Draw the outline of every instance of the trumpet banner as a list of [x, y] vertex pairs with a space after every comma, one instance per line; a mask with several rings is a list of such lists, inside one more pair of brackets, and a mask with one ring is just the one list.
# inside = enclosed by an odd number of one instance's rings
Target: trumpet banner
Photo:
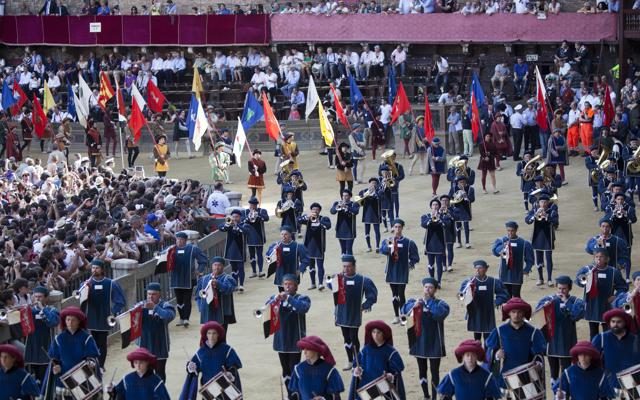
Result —
[[553, 338], [555, 329], [555, 303], [552, 301], [548, 302], [548, 303], [536, 310], [532, 317], [532, 321], [535, 321], [533, 325], [539, 326], [546, 334], [547, 341]]
[[279, 315], [280, 301], [275, 300], [266, 305], [263, 316], [263, 332], [265, 339], [276, 332], [280, 329], [280, 322]]
[[123, 349], [127, 347], [131, 342], [139, 338], [142, 333], [142, 315], [143, 309], [142, 305], [139, 305], [117, 317], [118, 322], [120, 329], [121, 340]]
[[29, 306], [24, 306], [7, 312], [7, 323], [9, 324], [11, 331], [16, 330], [22, 333], [21, 337], [22, 336], [27, 336], [35, 332], [35, 325], [32, 312]]

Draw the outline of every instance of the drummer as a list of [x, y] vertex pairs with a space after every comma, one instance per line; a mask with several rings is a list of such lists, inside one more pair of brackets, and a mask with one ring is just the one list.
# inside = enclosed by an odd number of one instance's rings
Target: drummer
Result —
[[161, 378], [155, 372], [155, 367], [157, 358], [145, 348], [138, 348], [127, 355], [127, 359], [131, 364], [135, 371], [127, 374], [122, 379], [115, 387], [110, 383], [107, 388], [108, 392], [117, 399], [140, 399], [167, 400], [171, 399]]
[[587, 340], [577, 342], [570, 350], [571, 357], [573, 365], [563, 371], [560, 382], [556, 383], [552, 388], [556, 395], [557, 400], [573, 399], [580, 400], [590, 400], [613, 399], [617, 396], [611, 384], [611, 379], [604, 379], [607, 373], [601, 366], [601, 357], [599, 351]]
[[2, 391], [0, 398], [5, 399], [18, 399], [37, 398], [40, 394], [40, 390], [34, 377], [27, 372], [24, 368], [24, 360], [22, 354], [17, 347], [9, 344], [4, 344], [0, 346], [0, 382], [2, 386]]

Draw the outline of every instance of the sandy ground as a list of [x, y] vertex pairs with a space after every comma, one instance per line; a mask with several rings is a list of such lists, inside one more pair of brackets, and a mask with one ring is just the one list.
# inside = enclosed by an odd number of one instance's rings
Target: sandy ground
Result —
[[[496, 172], [500, 194], [482, 194], [480, 176], [476, 180], [476, 201], [474, 205], [471, 237], [472, 249], [456, 249], [454, 272], [445, 273], [438, 296], [449, 303], [451, 312], [445, 323], [447, 357], [442, 362], [441, 377], [456, 365], [453, 350], [461, 340], [473, 337], [466, 330], [463, 307], [457, 297], [458, 286], [463, 279], [473, 274], [472, 261], [482, 257], [490, 263], [489, 274], [496, 275], [497, 258], [491, 255], [490, 244], [504, 233], [504, 221], [512, 219], [521, 224], [520, 234], [529, 239], [533, 228], [524, 223], [524, 211], [514, 161], [504, 161], [502, 171]], [[228, 342], [238, 352], [244, 366], [240, 371], [245, 397], [249, 399], [280, 399], [280, 367], [270, 339], [262, 339], [259, 322], [251, 314], [275, 291], [271, 280], [247, 279], [245, 294], [236, 295], [235, 301], [238, 323], [229, 327]], [[578, 268], [590, 262], [590, 256], [583, 251], [587, 238], [597, 232], [597, 221], [601, 214], [593, 211], [582, 158], [572, 158], [572, 165], [566, 168], [569, 184], [560, 190], [559, 202], [560, 222], [554, 255], [556, 272], [573, 276]], [[303, 276], [300, 293], [310, 296], [312, 303], [307, 319], [307, 333], [320, 336], [328, 342], [340, 368], [346, 363], [340, 331], [333, 323], [333, 302], [330, 292], [309, 291], [310, 281], [308, 276]], [[199, 316], [196, 310], [191, 317], [191, 326], [187, 329], [171, 324], [171, 356], [167, 367], [168, 389], [173, 399], [177, 398], [185, 378], [185, 361], [197, 350], [199, 334]], [[335, 178], [335, 171], [327, 168], [326, 158], [315, 151], [300, 154], [300, 166], [310, 189], [304, 194], [307, 206], [317, 200], [323, 205], [326, 216], [333, 201], [337, 200], [338, 187]], [[414, 173], [402, 182], [400, 215], [406, 222], [405, 235], [421, 244], [424, 232], [419, 223], [420, 217], [428, 207], [431, 196], [431, 178]], [[384, 282], [384, 258], [373, 253], [365, 253], [364, 228], [360, 223], [354, 251], [358, 261], [358, 272], [372, 278], [379, 289], [378, 302], [371, 313], [364, 314], [364, 322], [380, 319], [390, 322], [393, 315], [390, 289]], [[422, 399], [417, 377], [417, 363], [408, 354], [407, 337], [403, 326], [393, 326], [395, 344], [403, 357], [405, 365], [404, 378], [409, 399]], [[186, 159], [171, 160], [169, 177], [198, 179], [209, 184], [211, 178], [207, 160], [201, 157], [192, 160]], [[130, 368], [124, 355], [134, 347], [123, 350], [116, 344], [110, 347], [107, 362], [107, 380], [117, 366], [116, 382]], [[271, 170], [274, 164], [273, 157], [265, 153], [269, 170], [263, 206], [273, 213], [280, 191]], [[332, 230], [328, 235], [326, 271], [332, 273], [340, 270], [339, 246]], [[523, 288], [523, 297], [532, 304], [543, 296], [554, 292], [550, 287], [535, 287], [536, 273], [530, 275]], [[421, 294], [420, 280], [426, 275], [426, 258], [421, 252], [421, 261], [411, 275], [406, 297], [415, 297]], [[242, 169], [232, 166], [232, 183], [228, 189], [242, 192], [245, 203], [250, 193], [246, 187], [247, 172], [244, 164]], [[276, 241], [279, 219], [272, 216], [272, 221], [267, 224], [268, 242]], [[366, 177], [375, 175], [378, 160], [374, 163], [368, 155]], [[587, 323], [581, 322], [579, 326], [579, 338], [586, 339], [588, 335]], [[140, 154], [148, 175], [152, 173], [148, 154]], [[449, 186], [443, 176], [438, 194], [445, 193]], [[350, 381], [350, 373], [341, 372], [346, 388]], [[400, 159], [408, 176], [410, 160]], [[478, 154], [469, 161], [472, 168], [477, 166]], [[638, 256], [634, 253], [633, 262], [637, 264]], [[366, 185], [356, 185], [358, 191]], [[361, 341], [365, 329], [360, 329]], [[251, 271], [248, 262], [245, 270]], [[578, 289], [573, 293], [582, 296]]]

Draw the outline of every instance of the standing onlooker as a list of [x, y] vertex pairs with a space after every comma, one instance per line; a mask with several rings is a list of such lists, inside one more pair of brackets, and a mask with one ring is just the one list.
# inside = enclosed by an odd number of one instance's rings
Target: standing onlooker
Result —
[[484, 135], [484, 139], [483, 143], [479, 145], [480, 155], [480, 160], [477, 168], [483, 173], [481, 178], [484, 195], [488, 193], [486, 189], [486, 179], [488, 173], [490, 176], [494, 194], [500, 193], [496, 186], [495, 169], [496, 171], [495, 159], [497, 152], [495, 144], [493, 140], [493, 136], [489, 131]]
[[448, 133], [446, 136], [446, 144], [447, 154], [450, 155], [463, 154], [463, 144], [462, 121], [461, 117], [457, 110], [456, 106], [450, 106], [449, 109], [449, 114], [447, 118], [448, 129]]
[[168, 158], [169, 160], [170, 154], [169, 148], [166, 142], [166, 136], [163, 134], [157, 138], [157, 142], [153, 150], [154, 157], [155, 161], [154, 168], [159, 177], [165, 177], [169, 169]]
[[434, 62], [434, 66], [433, 68], [436, 72], [436, 76], [434, 82], [436, 89], [443, 93], [448, 91], [448, 77], [449, 67], [448, 63], [446, 59], [435, 53], [433, 57]]
[[473, 133], [472, 131], [470, 110], [468, 104], [464, 104], [462, 111], [461, 118], [462, 129], [463, 137], [463, 146], [464, 144], [463, 152], [465, 156], [470, 157], [473, 155], [474, 147]]
[[504, 122], [504, 114], [497, 112], [494, 120], [490, 128], [490, 133], [492, 134], [495, 145], [497, 151], [495, 155], [497, 170], [502, 170], [500, 163], [500, 159], [505, 159], [513, 154], [513, 151], [506, 125]]

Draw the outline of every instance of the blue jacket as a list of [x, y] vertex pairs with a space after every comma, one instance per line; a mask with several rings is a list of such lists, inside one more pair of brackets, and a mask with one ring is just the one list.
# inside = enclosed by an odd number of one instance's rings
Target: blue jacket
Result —
[[[503, 284], [507, 284], [522, 285], [523, 281], [523, 274], [528, 274], [533, 266], [534, 260], [533, 248], [530, 242], [520, 237], [513, 239], [509, 239], [506, 235], [501, 238], [496, 239], [492, 247], [493, 256], [500, 257], [500, 262], [499, 277]], [[510, 267], [507, 261], [502, 254], [506, 246], [508, 240], [511, 251], [511, 256], [513, 260]]]
[[467, 195], [467, 200], [464, 200], [456, 204], [451, 204], [455, 214], [456, 221], [472, 221], [472, 208], [471, 204], [475, 201], [475, 190], [472, 186], [468, 185], [463, 189], [458, 188], [460, 187], [452, 187], [448, 195], [453, 199], [455, 193], [459, 190], [464, 190]]
[[61, 372], [57, 379], [56, 385], [61, 388], [63, 385], [59, 378], [74, 367], [79, 363], [86, 360], [91, 360], [98, 366], [99, 350], [93, 337], [85, 330], [78, 330], [72, 334], [67, 328], [56, 336], [49, 349], [49, 357], [54, 363], [59, 364], [61, 368]]
[[[336, 326], [353, 327], [359, 327], [362, 323], [362, 311], [370, 311], [373, 306], [377, 301], [378, 291], [373, 281], [369, 278], [359, 274], [348, 276], [340, 274], [344, 280], [346, 299], [346, 304], [336, 304], [334, 313]], [[335, 279], [327, 285], [331, 289], [339, 283]]]
[[296, 393], [299, 400], [310, 400], [315, 399], [319, 396], [326, 398], [334, 398], [333, 395], [337, 395], [344, 391], [344, 386], [341, 376], [334, 366], [326, 362], [320, 358], [312, 365], [305, 361], [301, 362], [295, 366], [288, 387], [291, 394]]
[[196, 290], [196, 301], [200, 314], [200, 320], [201, 324], [211, 321], [215, 321], [221, 324], [232, 324], [236, 322], [233, 294], [237, 286], [237, 281], [229, 274], [224, 273], [215, 277], [217, 286], [214, 290], [218, 300], [216, 308], [214, 300], [208, 304], [207, 299], [200, 296], [201, 291], [205, 290], [212, 278], [212, 274], [205, 275], [199, 278]]
[[406, 399], [405, 390], [401, 373], [404, 369], [404, 364], [399, 352], [388, 342], [379, 347], [373, 342], [364, 346], [353, 363], [355, 368], [358, 364], [362, 369], [362, 376], [358, 379], [353, 376], [349, 393], [349, 400], [356, 400], [360, 399], [356, 392], [358, 388], [365, 386], [374, 380], [387, 373], [394, 375], [393, 383], [401, 399]]
[[335, 230], [337, 239], [343, 239], [352, 240], [356, 238], [357, 232], [356, 224], [357, 222], [357, 216], [360, 207], [358, 203], [351, 201], [345, 205], [346, 209], [338, 211], [337, 208], [339, 202], [335, 201], [331, 207], [330, 212], [333, 215], [337, 214], [337, 218]]
[[614, 214], [615, 206], [611, 205], [607, 205], [605, 208], [605, 217], [612, 221], [612, 234], [622, 238], [626, 241], [629, 249], [632, 247], [633, 235], [632, 226], [637, 222], [637, 218], [635, 208], [624, 203], [623, 208], [626, 213], [626, 217], [619, 218]]
[[[273, 336], [273, 350], [280, 353], [299, 353], [300, 351], [297, 345], [298, 340], [306, 336], [306, 313], [310, 310], [311, 301], [309, 297], [300, 294], [296, 294], [291, 296], [286, 300], [281, 303], [278, 313], [280, 321], [280, 327]], [[276, 296], [272, 296], [266, 304], [269, 304]]]
[[256, 210], [256, 217], [254, 222], [250, 222], [249, 218], [250, 210], [246, 208], [244, 216], [243, 225], [246, 229], [245, 229], [247, 245], [250, 246], [263, 246], [266, 242], [266, 236], [264, 222], [269, 221], [269, 215], [266, 209], [258, 208]]
[[547, 355], [558, 357], [570, 357], [569, 351], [577, 342], [577, 335], [576, 322], [584, 318], [585, 306], [584, 301], [574, 296], [570, 296], [565, 302], [561, 301], [559, 297], [555, 295], [550, 295], [542, 298], [538, 303], [536, 310], [540, 308], [551, 300], [554, 304], [554, 312], [555, 316], [553, 336], [549, 336], [546, 325], [544, 331], [548, 340], [547, 347]]
[[618, 388], [620, 384], [616, 378], [617, 373], [635, 365], [640, 363], [640, 338], [636, 335], [628, 332], [620, 339], [610, 331], [606, 331], [597, 335], [592, 339], [592, 343], [601, 354], [604, 368], [610, 373], [609, 378], [613, 387]]
[[216, 375], [224, 370], [233, 373], [235, 378], [234, 385], [241, 390], [241, 383], [239, 378], [238, 369], [242, 368], [242, 364], [240, 359], [235, 350], [225, 342], [218, 342], [214, 347], [210, 347], [206, 343], [201, 346], [190, 360], [196, 364], [197, 371], [201, 374], [200, 383], [205, 384]]
[[520, 191], [523, 193], [528, 193], [532, 190], [535, 185], [535, 184], [534, 180], [526, 181], [522, 178], [524, 173], [524, 166], [526, 165], [526, 161], [521, 161], [517, 164], [516, 175], [520, 177], [521, 177], [520, 182]]
[[87, 317], [87, 327], [89, 330], [104, 331], [110, 331], [111, 329], [108, 324], [107, 318], [111, 315], [119, 315], [126, 303], [122, 289], [118, 283], [108, 278], [104, 278], [99, 281], [91, 277], [89, 284], [89, 292], [88, 299], [80, 306]]
[[[392, 176], [395, 181], [395, 185], [391, 190], [392, 193], [395, 194], [399, 193], [399, 186], [401, 181], [404, 180], [405, 176], [404, 168], [403, 168], [402, 164], [398, 163], [399, 162], [394, 162], [395, 165], [398, 172], [397, 176]], [[378, 176], [382, 176], [382, 167], [388, 164], [384, 162], [379, 165], [378, 174]]]
[[35, 332], [26, 337], [25, 348], [25, 364], [44, 365], [48, 364], [49, 360], [43, 349], [49, 349], [52, 342], [55, 336], [55, 329], [60, 321], [59, 311], [53, 307], [47, 306], [42, 309], [42, 314], [40, 314], [40, 309], [32, 306], [31, 309], [35, 324]]
[[[450, 167], [447, 171], [447, 179], [450, 183], [450, 190], [453, 189], [455, 190], [456, 185], [455, 180], [456, 176], [455, 171], [455, 167]], [[475, 182], [475, 172], [472, 168], [468, 167], [466, 168], [467, 178], [467, 183], [469, 186], [473, 186]]]
[[[421, 332], [420, 336], [416, 338], [415, 343], [410, 348], [410, 355], [420, 358], [442, 358], [446, 356], [445, 346], [444, 321], [449, 314], [449, 305], [441, 299], [431, 298], [424, 303], [424, 299], [419, 299], [422, 303]], [[408, 316], [417, 303], [417, 299], [409, 299], [402, 307], [401, 314]]]
[[[191, 244], [186, 244], [186, 246], [182, 248], [176, 248], [175, 257], [176, 259], [174, 268], [170, 274], [170, 288], [192, 289], [195, 284], [197, 273], [202, 273], [207, 265], [208, 261], [207, 256], [198, 247]], [[195, 260], [197, 263], [197, 268], [194, 264]]]
[[421, 216], [421, 226], [426, 230], [423, 242], [425, 246], [424, 254], [437, 254], [444, 255], [446, 251], [446, 230], [449, 223], [446, 219], [451, 219], [450, 213], [444, 214], [439, 214], [437, 221], [434, 222], [432, 218], [432, 213], [429, 213]]
[[[622, 238], [613, 234], [608, 238], [603, 240], [609, 256], [609, 264], [615, 267], [619, 266], [623, 266], [626, 268], [630, 266], [629, 247], [626, 241]], [[593, 254], [595, 249], [599, 247], [597, 241], [599, 236], [594, 236], [588, 240], [585, 247], [585, 251], [589, 254]]]
[[380, 250], [381, 254], [386, 255], [387, 259], [385, 267], [385, 280], [387, 283], [402, 284], [407, 284], [409, 281], [409, 270], [414, 268], [420, 259], [417, 247], [414, 241], [405, 237], [401, 237], [397, 242], [397, 250], [398, 254], [397, 261], [394, 261], [394, 258], [392, 254], [394, 248], [390, 248], [386, 239], [382, 241]]
[[14, 367], [5, 372], [3, 369], [0, 369], [0, 386], [2, 389], [0, 392], [0, 400], [25, 399], [23, 398], [36, 399], [40, 394], [40, 390], [34, 377], [23, 368]]
[[168, 325], [175, 317], [176, 313], [174, 306], [165, 301], [162, 300], [151, 310], [144, 308], [142, 312], [142, 335], [138, 340], [139, 347], [145, 348], [155, 355], [159, 360], [168, 359], [170, 347], [170, 339]]
[[556, 393], [559, 389], [565, 392], [565, 396], [566, 400], [592, 400], [613, 399], [617, 397], [611, 382], [610, 373], [599, 367], [591, 365], [588, 369], [584, 370], [579, 366], [574, 364], [562, 372], [561, 380], [556, 382], [553, 386], [553, 392]]
[[508, 301], [509, 295], [501, 281], [493, 277], [485, 276], [485, 280], [481, 280], [477, 277], [465, 279], [461, 284], [459, 293], [463, 293], [471, 279], [474, 293], [473, 300], [466, 308], [467, 330], [471, 332], [476, 332], [489, 333], [496, 327], [495, 314], [494, 309]]
[[[297, 222], [297, 216], [301, 214], [303, 209], [303, 205], [299, 200], [295, 199], [294, 201], [294, 206], [285, 211], [281, 213], [281, 227], [286, 225], [291, 227], [297, 230], [299, 226]], [[277, 209], [281, 209], [285, 202], [284, 200], [279, 200], [277, 204]]]
[[143, 399], [154, 400], [169, 400], [170, 398], [164, 383], [160, 377], [154, 372], [149, 371], [141, 377], [140, 377], [136, 371], [126, 374], [121, 381], [115, 386], [114, 390], [116, 394], [116, 398], [124, 400], [139, 400]]
[[547, 208], [546, 212], [547, 214], [547, 219], [537, 220], [536, 215], [538, 208], [533, 208], [528, 213], [524, 221], [529, 225], [534, 224], [531, 243], [535, 251], [551, 251], [554, 249], [555, 235], [554, 227], [559, 223], [559, 217], [557, 211], [552, 208]]
[[436, 391], [443, 396], [447, 396], [451, 398], [455, 395], [455, 398], [461, 400], [472, 400], [501, 399], [502, 395], [500, 388], [493, 374], [479, 366], [477, 366], [470, 372], [462, 365], [450, 371], [439, 384]]
[[244, 262], [246, 259], [246, 233], [248, 229], [243, 224], [235, 226], [223, 224], [219, 224], [218, 229], [223, 232], [226, 232], [225, 245], [224, 257], [226, 261], [231, 262], [229, 261]]
[[[366, 224], [381, 224], [381, 200], [379, 196], [380, 188], [372, 195], [363, 200], [362, 205], [362, 222]], [[359, 196], [363, 197], [366, 191], [367, 193], [367, 189], [364, 189], [359, 192]]]
[[279, 242], [273, 243], [269, 248], [267, 252], [268, 254], [277, 245], [281, 245], [282, 265], [276, 269], [274, 280], [274, 284], [278, 286], [282, 286], [282, 278], [287, 274], [293, 274], [298, 276], [305, 271], [309, 264], [309, 258], [305, 246], [293, 240], [290, 243], [286, 244]]
[[577, 273], [575, 283], [580, 287], [585, 288], [583, 298], [586, 305], [585, 312], [585, 320], [591, 322], [603, 322], [603, 314], [607, 311], [611, 309], [611, 305], [609, 301], [609, 297], [618, 295], [623, 292], [627, 292], [628, 287], [619, 270], [610, 266], [597, 271], [596, 275], [598, 290], [598, 295], [592, 299], [586, 291], [586, 287], [579, 279], [580, 275], [592, 273], [592, 265], [581, 267]]
[[306, 214], [298, 218], [298, 223], [301, 225], [306, 225], [304, 244], [308, 254], [309, 258], [318, 259], [324, 259], [324, 255], [326, 248], [326, 231], [331, 229], [331, 220], [327, 217], [319, 215], [317, 222], [313, 223]]

